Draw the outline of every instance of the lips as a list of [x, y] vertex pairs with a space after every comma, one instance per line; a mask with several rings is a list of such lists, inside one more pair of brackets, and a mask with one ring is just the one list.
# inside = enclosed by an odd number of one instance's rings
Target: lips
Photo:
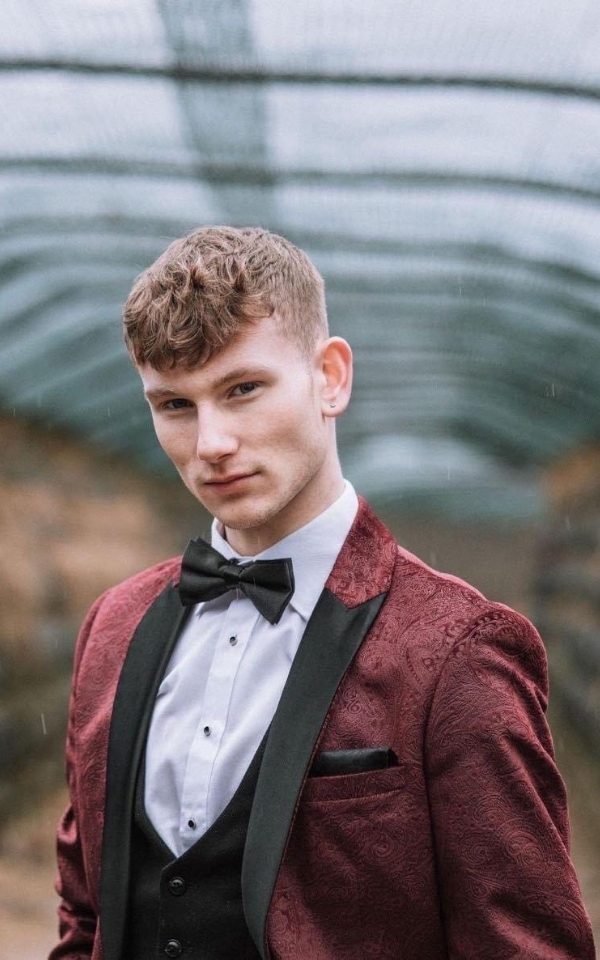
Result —
[[254, 474], [239, 474], [204, 482], [204, 485], [215, 488], [228, 487], [243, 480], [250, 478]]

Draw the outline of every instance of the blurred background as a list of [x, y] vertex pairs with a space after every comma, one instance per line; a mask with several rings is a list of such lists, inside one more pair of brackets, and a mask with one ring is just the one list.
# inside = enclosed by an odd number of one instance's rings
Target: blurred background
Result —
[[209, 521], [179, 483], [155, 442], [141, 390], [121, 344], [120, 309], [133, 280], [175, 237], [205, 224], [263, 225], [305, 248], [326, 278], [332, 332], [346, 337], [355, 349], [357, 374], [353, 403], [339, 431], [345, 473], [391, 525], [401, 543], [432, 565], [457, 574], [532, 617], [545, 638], [551, 669], [551, 725], [570, 800], [575, 862], [598, 939], [600, 914], [600, 330], [600, 6], [592, 0], [487, 0], [486, 4], [449, 0], [300, 0], [288, 3], [266, 0], [4, 0], [0, 46], [0, 696], [0, 957], [39, 960], [55, 940], [53, 833], [64, 801], [62, 744], [73, 641], [83, 612], [104, 587], [183, 548], [190, 536], [206, 533]]

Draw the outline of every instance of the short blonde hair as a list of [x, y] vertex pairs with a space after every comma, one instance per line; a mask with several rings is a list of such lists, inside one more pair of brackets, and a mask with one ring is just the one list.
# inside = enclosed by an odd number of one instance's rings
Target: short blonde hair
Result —
[[180, 366], [188, 370], [202, 363], [232, 340], [246, 324], [277, 314], [283, 331], [296, 341], [305, 354], [309, 355], [319, 339], [327, 336], [327, 319], [323, 278], [305, 253], [281, 236], [260, 228], [236, 228], [228, 226], [207, 226], [173, 242], [158, 259], [137, 278], [124, 307], [124, 338], [131, 357], [136, 364], [147, 364], [159, 370]]

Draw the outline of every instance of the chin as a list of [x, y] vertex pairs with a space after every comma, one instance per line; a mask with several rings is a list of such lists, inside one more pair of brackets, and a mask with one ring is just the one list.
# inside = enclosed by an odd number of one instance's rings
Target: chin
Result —
[[[283, 478], [272, 477], [269, 483], [264, 483], [262, 491], [254, 491], [243, 497], [216, 500], [211, 503], [205, 497], [200, 501], [207, 511], [226, 527], [232, 530], [246, 531], [260, 528], [283, 516], [289, 506], [305, 488], [306, 482], [285, 483]], [[199, 500], [198, 493], [192, 490]], [[269, 492], [264, 488], [268, 485]]]
[[272, 511], [258, 510], [255, 508], [249, 507], [245, 508], [226, 510], [222, 510], [214, 514], [217, 518], [224, 526], [233, 530], [248, 530], [262, 526], [264, 523], [278, 512], [277, 510]]
[[270, 499], [264, 496], [260, 497], [255, 495], [237, 502], [215, 505], [214, 514], [223, 525], [233, 530], [251, 530], [261, 527], [281, 514], [285, 509], [289, 501], [280, 497]]

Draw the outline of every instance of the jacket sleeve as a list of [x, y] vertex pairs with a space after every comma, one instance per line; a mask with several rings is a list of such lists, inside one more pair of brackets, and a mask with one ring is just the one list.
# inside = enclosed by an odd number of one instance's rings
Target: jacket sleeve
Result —
[[426, 735], [425, 758], [444, 925], [449, 960], [466, 960], [475, 956], [480, 960], [595, 960], [591, 929], [569, 853], [569, 829], [565, 789], [555, 763], [553, 745], [545, 715], [547, 700], [547, 668], [545, 650], [537, 633], [528, 620], [500, 605], [477, 620], [453, 646], [440, 673], [431, 704]]
[[66, 750], [66, 770], [70, 801], [58, 827], [57, 836], [57, 854], [58, 874], [55, 887], [60, 899], [58, 910], [60, 941], [49, 954], [48, 960], [82, 960], [91, 956], [96, 931], [97, 917], [89, 897], [84, 856], [79, 833], [77, 812], [78, 800], [76, 749], [73, 720], [77, 696], [77, 678], [82, 655], [91, 632], [103, 595], [91, 607], [82, 626], [76, 644], [67, 729]]

